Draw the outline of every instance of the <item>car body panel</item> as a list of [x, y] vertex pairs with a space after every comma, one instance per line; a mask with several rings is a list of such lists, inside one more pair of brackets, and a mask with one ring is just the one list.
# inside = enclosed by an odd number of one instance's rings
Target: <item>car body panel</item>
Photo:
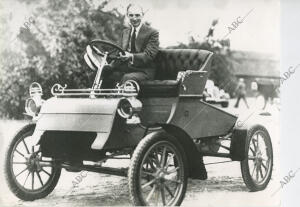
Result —
[[175, 110], [179, 99], [178, 97], [169, 97], [165, 98], [159, 97], [161, 98], [145, 98], [141, 99], [143, 105], [142, 110], [140, 114], [141, 120], [143, 126], [149, 126], [154, 125], [158, 123], [165, 123], [169, 120], [173, 113], [173, 110]]
[[51, 98], [45, 102], [41, 109], [39, 118], [36, 124], [34, 135], [39, 141], [39, 139], [45, 131], [64, 131], [87, 132], [96, 132], [97, 135], [91, 147], [93, 149], [102, 149], [106, 142], [108, 138], [112, 128], [114, 121], [119, 102], [121, 98]]
[[47, 130], [70, 131], [87, 131], [105, 133], [109, 133], [113, 122], [114, 114], [87, 114], [75, 113], [77, 114], [70, 113], [58, 114], [53, 113], [49, 114], [42, 114], [37, 124], [37, 130]]
[[101, 98], [94, 99], [88, 98], [52, 98], [45, 102], [41, 109], [40, 117], [37, 123], [36, 130], [43, 130], [74, 131], [87, 131], [105, 133], [109, 133], [111, 129], [120, 98], [109, 98], [111, 99]]
[[143, 137], [148, 133], [155, 131], [161, 130], [160, 126], [163, 124], [165, 126], [175, 126], [183, 130], [191, 139], [198, 138], [222, 136], [227, 134], [234, 126], [237, 119], [238, 118], [218, 108], [204, 102], [199, 99], [184, 97], [180, 98], [156, 98], [142, 99], [143, 108], [140, 114], [141, 123], [137, 125], [130, 125], [126, 124], [126, 120], [117, 117], [114, 124], [108, 140], [103, 149], [110, 149], [136, 146]]
[[161, 97], [159, 98], [141, 98], [142, 105], [142, 110], [139, 115], [141, 122], [140, 124], [126, 124], [126, 120], [117, 115], [114, 121], [113, 127], [109, 136], [108, 140], [102, 149], [120, 149], [126, 147], [132, 147], [136, 146], [145, 135], [152, 132], [162, 129], [156, 124], [161, 122], [166, 123], [173, 114], [172, 110], [176, 109], [176, 105], [178, 101], [178, 97]]
[[192, 138], [197, 138], [210, 137], [221, 136], [226, 134], [232, 129], [235, 124], [237, 117], [213, 106], [198, 99], [192, 98], [181, 98], [179, 102], [175, 112], [169, 123], [170, 124], [177, 126], [183, 129]]
[[84, 98], [76, 98], [78, 97], [66, 98], [68, 97], [60, 98], [53, 97], [44, 102], [44, 103], [41, 109], [40, 114], [73, 114], [71, 113], [78, 114], [114, 114], [116, 110], [116, 105], [118, 105], [119, 101], [122, 98], [88, 98], [90, 97]]
[[225, 135], [231, 130], [235, 123], [237, 118], [234, 116], [204, 102], [199, 99], [183, 97], [177, 98], [150, 98], [142, 100], [143, 108], [140, 115], [142, 121], [141, 124], [133, 125], [126, 124], [126, 119], [122, 118], [116, 113], [120, 98], [98, 98], [94, 99], [88, 98], [53, 98], [46, 102], [43, 106], [40, 113], [40, 117], [37, 123], [35, 133], [41, 136], [44, 131], [67, 131], [90, 132], [96, 132], [97, 135], [90, 149], [100, 150], [103, 149], [117, 149], [125, 147], [135, 147], [145, 135], [146, 131], [150, 132], [156, 130], [155, 125], [160, 123], [173, 125], [181, 128], [192, 138], [212, 137]]

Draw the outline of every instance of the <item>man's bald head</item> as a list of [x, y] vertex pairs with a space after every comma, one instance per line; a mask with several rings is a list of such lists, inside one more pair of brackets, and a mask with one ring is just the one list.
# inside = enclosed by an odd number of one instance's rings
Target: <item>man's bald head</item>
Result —
[[129, 4], [127, 8], [127, 17], [129, 18], [130, 22], [130, 23], [133, 27], [137, 27], [141, 24], [144, 14], [143, 8], [139, 5], [135, 4]]

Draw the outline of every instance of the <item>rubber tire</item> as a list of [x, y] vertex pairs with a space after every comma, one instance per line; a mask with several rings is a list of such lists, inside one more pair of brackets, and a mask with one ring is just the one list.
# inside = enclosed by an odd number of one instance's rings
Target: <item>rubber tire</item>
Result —
[[10, 157], [15, 144], [18, 140], [31, 135], [33, 134], [35, 128], [35, 124], [29, 124], [22, 128], [14, 137], [11, 141], [7, 149], [5, 154], [4, 169], [4, 173], [7, 184], [12, 193], [22, 200], [27, 201], [32, 201], [38, 199], [44, 198], [45, 197], [52, 192], [57, 184], [61, 174], [61, 168], [53, 168], [53, 172], [54, 171], [46, 185], [47, 185], [45, 189], [45, 187], [41, 189], [37, 192], [31, 192], [25, 191], [18, 186], [13, 177], [14, 176], [11, 171], [10, 164]]
[[266, 128], [260, 125], [257, 125], [252, 127], [248, 130], [246, 144], [246, 158], [248, 157], [248, 152], [251, 138], [254, 133], [259, 130], [263, 132], [266, 138], [266, 142], [269, 142], [271, 153], [271, 161], [270, 172], [267, 178], [263, 184], [259, 185], [258, 185], [254, 182], [250, 173], [248, 162], [248, 159], [244, 159], [245, 160], [241, 161], [241, 169], [242, 175], [244, 182], [249, 190], [252, 192], [260, 191], [264, 190], [267, 186], [272, 176], [273, 162], [273, 152], [271, 139], [268, 132]]
[[141, 161], [143, 160], [143, 156], [152, 145], [159, 141], [168, 141], [175, 145], [181, 154], [184, 166], [184, 172], [183, 189], [182, 193], [175, 206], [179, 206], [182, 202], [186, 193], [188, 173], [187, 159], [185, 153], [183, 149], [179, 143], [176, 138], [175, 138], [169, 134], [164, 132], [155, 132], [150, 134], [149, 134], [140, 141], [138, 145], [134, 151], [131, 161], [128, 173], [129, 189], [130, 198], [134, 205], [137, 206], [145, 206], [145, 203], [143, 203], [142, 198], [139, 197], [137, 180], [138, 176], [138, 172], [140, 168]]

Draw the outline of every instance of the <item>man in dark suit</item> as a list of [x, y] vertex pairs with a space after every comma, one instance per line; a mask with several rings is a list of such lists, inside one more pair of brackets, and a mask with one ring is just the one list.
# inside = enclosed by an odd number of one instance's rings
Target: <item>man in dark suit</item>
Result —
[[159, 47], [159, 35], [158, 31], [144, 24], [142, 21], [144, 14], [143, 9], [139, 6], [134, 4], [130, 4], [127, 8], [127, 16], [130, 21], [130, 27], [123, 30], [121, 41], [121, 46], [124, 50], [126, 54], [121, 55], [120, 59], [105, 67], [102, 74], [103, 78], [102, 88], [113, 88], [118, 82], [121, 84], [128, 80], [134, 80], [138, 82], [145, 80], [149, 80], [153, 79], [155, 74], [154, 59], [158, 51]]

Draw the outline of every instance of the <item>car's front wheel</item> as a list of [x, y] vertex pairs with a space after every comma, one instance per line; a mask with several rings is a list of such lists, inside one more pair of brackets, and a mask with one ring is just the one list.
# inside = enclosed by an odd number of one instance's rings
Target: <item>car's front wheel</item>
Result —
[[59, 179], [61, 172], [61, 168], [55, 166], [54, 160], [50, 158], [45, 158], [41, 156], [41, 153], [36, 145], [34, 140], [32, 136], [34, 131], [35, 125], [27, 125], [17, 133], [10, 143], [6, 152], [5, 161], [4, 172], [6, 180], [11, 191], [19, 198], [26, 201], [29, 201], [46, 197], [50, 193], [52, 192], [56, 185]]
[[162, 205], [167, 206], [172, 205], [180, 205], [185, 195], [187, 184], [187, 164], [185, 152], [174, 137], [166, 133], [154, 133], [148, 135], [139, 143], [134, 152], [132, 157], [128, 175], [130, 195], [134, 205], [156, 205], [154, 206]]

